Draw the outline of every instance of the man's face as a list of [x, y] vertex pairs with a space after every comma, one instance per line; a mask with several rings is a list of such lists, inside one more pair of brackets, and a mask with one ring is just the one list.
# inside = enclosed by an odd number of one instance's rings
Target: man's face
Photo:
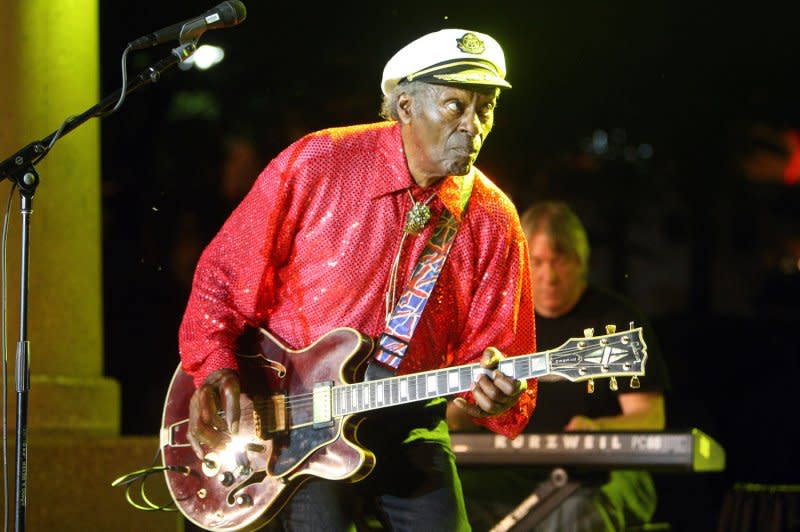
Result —
[[409, 103], [409, 118], [407, 123], [406, 150], [409, 157], [409, 165], [418, 181], [454, 175], [466, 175], [477, 157], [484, 140], [492, 128], [497, 95], [496, 88], [480, 92], [452, 86], [436, 85], [426, 85]]
[[534, 296], [534, 304], [536, 312], [544, 317], [555, 318], [562, 316], [573, 308], [579, 299], [585, 287], [585, 281], [583, 269], [578, 258], [564, 254], [556, 250], [548, 236], [544, 233], [535, 233], [528, 238], [531, 262]]

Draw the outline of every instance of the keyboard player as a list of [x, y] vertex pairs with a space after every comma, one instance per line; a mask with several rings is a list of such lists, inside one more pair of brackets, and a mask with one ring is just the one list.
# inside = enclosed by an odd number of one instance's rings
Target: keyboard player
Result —
[[[604, 325], [615, 324], [622, 330], [631, 322], [643, 327], [648, 354], [644, 376], [640, 378], [640, 389], [631, 389], [628, 379], [619, 379], [619, 391], [609, 390], [609, 381], [596, 380], [594, 394], [588, 394], [586, 384], [546, 378], [540, 379], [538, 404], [526, 432], [661, 430], [665, 428], [664, 392], [668, 389], [668, 376], [654, 333], [642, 315], [630, 302], [618, 295], [588, 283], [589, 243], [582, 222], [566, 204], [559, 202], [543, 202], [532, 206], [522, 214], [521, 219], [530, 247], [536, 314], [537, 344], [539, 352], [560, 346], [570, 337], [582, 336], [585, 328], [592, 327], [600, 334], [605, 334]], [[569, 472], [571, 480], [578, 480], [580, 487], [537, 525], [536, 532], [615, 530], [651, 521], [656, 505], [656, 491], [651, 476], [643, 470], [614, 470], [606, 472]], [[546, 480], [550, 471], [527, 466], [503, 466], [488, 468], [464, 468], [460, 470], [469, 517], [475, 531], [488, 531], [506, 516], [542, 482]], [[453, 431], [480, 431], [463, 409], [451, 403], [448, 413], [448, 421]]]

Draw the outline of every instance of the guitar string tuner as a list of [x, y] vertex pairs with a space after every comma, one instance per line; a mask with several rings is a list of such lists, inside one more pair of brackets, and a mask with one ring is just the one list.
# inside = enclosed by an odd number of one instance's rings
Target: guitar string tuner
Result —
[[615, 391], [619, 390], [618, 389], [618, 384], [615, 376], [611, 376], [609, 384], [610, 390]]
[[630, 388], [633, 389], [639, 389], [640, 387], [640, 382], [639, 377], [635, 375], [631, 377], [630, 384]]
[[589, 338], [593, 337], [594, 335], [594, 328], [590, 328], [592, 327], [588, 328], [585, 328], [583, 331], [584, 337]]
[[587, 393], [592, 394], [593, 394], [595, 390], [595, 386], [594, 379], [589, 379], [587, 382]]
[[607, 324], [605, 327], [606, 333], [609, 334], [614, 334], [616, 331], [616, 325], [614, 324]]
[[634, 321], [630, 321], [629, 324], [629, 330], [633, 330], [634, 328]]

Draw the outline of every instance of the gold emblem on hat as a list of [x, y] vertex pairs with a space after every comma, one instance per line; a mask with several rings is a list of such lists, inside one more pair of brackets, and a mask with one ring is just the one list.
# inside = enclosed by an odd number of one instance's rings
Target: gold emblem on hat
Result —
[[474, 33], [466, 33], [459, 39], [457, 39], [457, 47], [463, 52], [473, 54], [482, 54], [485, 50], [484, 42], [479, 39]]

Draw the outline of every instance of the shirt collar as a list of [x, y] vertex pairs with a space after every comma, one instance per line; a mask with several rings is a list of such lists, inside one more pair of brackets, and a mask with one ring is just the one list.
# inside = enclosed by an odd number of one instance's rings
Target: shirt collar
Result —
[[[417, 186], [409, 172], [405, 156], [399, 124], [395, 123], [390, 127], [385, 128], [380, 136], [378, 153], [380, 158], [375, 167], [378, 171], [373, 173], [369, 186], [370, 190], [369, 197], [373, 199]], [[466, 204], [462, 199], [462, 194], [466, 192], [469, 186], [471, 190], [472, 182], [475, 178], [475, 171], [473, 167], [466, 176], [448, 176], [437, 183], [430, 189], [436, 192], [437, 197], [448, 211], [459, 221]]]

